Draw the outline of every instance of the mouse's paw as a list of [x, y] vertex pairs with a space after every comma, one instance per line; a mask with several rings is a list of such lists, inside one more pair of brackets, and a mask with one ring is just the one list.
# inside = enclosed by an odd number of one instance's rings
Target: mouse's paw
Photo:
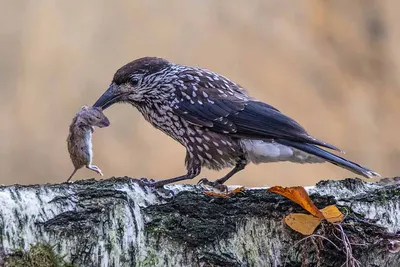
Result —
[[93, 171], [94, 171], [102, 176], [103, 176], [103, 174], [100, 168], [99, 168], [95, 165], [88, 165], [87, 168]]

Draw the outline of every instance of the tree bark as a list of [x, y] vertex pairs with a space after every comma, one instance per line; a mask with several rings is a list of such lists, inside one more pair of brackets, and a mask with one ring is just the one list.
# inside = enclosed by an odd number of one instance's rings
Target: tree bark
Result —
[[7, 266], [7, 261], [16, 249], [28, 250], [32, 244], [50, 244], [57, 255], [65, 255], [64, 259], [76, 266], [340, 266], [400, 266], [400, 206], [399, 202], [400, 186], [395, 179], [387, 179], [377, 183], [366, 183], [359, 179], [348, 179], [340, 181], [321, 181], [314, 187], [306, 188], [318, 209], [334, 203], [347, 216], [339, 226], [325, 222], [320, 225], [313, 236], [307, 238], [289, 228], [281, 219], [292, 212], [307, 213], [301, 207], [282, 196], [267, 192], [265, 188], [249, 189], [227, 198], [206, 196], [202, 187], [190, 185], [171, 185], [167, 190], [144, 188], [132, 179], [125, 177], [102, 180], [83, 180], [71, 184], [17, 185], [0, 187], [0, 225], [1, 233], [0, 248], [1, 262]]

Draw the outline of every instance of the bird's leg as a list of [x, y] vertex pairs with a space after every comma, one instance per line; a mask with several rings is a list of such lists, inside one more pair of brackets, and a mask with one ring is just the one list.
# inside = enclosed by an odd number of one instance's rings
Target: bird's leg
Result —
[[243, 156], [237, 163], [235, 167], [227, 174], [221, 178], [213, 182], [210, 182], [207, 178], [203, 178], [197, 183], [200, 184], [208, 185], [217, 189], [221, 191], [223, 191], [227, 192], [227, 186], [223, 185], [223, 184], [235, 174], [240, 171], [244, 169], [248, 163], [246, 159]]
[[146, 181], [142, 180], [141, 183], [147, 186], [157, 187], [161, 187], [165, 185], [181, 181], [185, 180], [192, 179], [198, 176], [200, 173], [201, 168], [199, 167], [194, 167], [189, 170], [187, 174], [180, 176], [168, 179], [157, 181]]
[[68, 183], [72, 177], [73, 177], [76, 172], [77, 172], [78, 168], [75, 168], [71, 175], [69, 177], [66, 182]]
[[96, 172], [102, 176], [103, 176], [103, 174], [101, 170], [95, 165], [92, 165], [90, 164], [85, 167]]

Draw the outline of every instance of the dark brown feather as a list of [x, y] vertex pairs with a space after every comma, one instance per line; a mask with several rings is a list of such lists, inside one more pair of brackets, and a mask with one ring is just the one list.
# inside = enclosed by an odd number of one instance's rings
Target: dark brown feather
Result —
[[186, 86], [185, 90], [180, 89], [176, 90], [177, 95], [180, 99], [178, 103], [174, 105], [174, 112], [188, 121], [196, 125], [207, 127], [212, 131], [229, 134], [238, 138], [242, 138], [266, 140], [282, 139], [301, 142], [305, 142], [341, 151], [334, 146], [319, 140], [309, 135], [301, 125], [272, 106], [259, 101], [254, 100], [247, 95], [246, 91], [236, 84], [228, 80], [221, 76], [211, 76], [207, 73], [200, 70], [196, 70], [182, 75]]

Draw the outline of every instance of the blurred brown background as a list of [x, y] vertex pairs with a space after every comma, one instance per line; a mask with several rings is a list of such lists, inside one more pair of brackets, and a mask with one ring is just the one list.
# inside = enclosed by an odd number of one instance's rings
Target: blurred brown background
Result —
[[[369, 167], [385, 176], [400, 175], [400, 148], [399, 133], [400, 96], [398, 79], [400, 70], [400, 2], [395, 0], [333, 1], [280, 1], [276, 0], [244, 1], [108, 1], [0, 0], [0, 9], [0, 184], [63, 182], [73, 169], [66, 148], [66, 139], [70, 122], [76, 111], [84, 104], [92, 105], [108, 86], [115, 71], [125, 63], [142, 56], [159, 56], [181, 64], [202, 66], [220, 73], [244, 86], [256, 97], [275, 106], [298, 121], [312, 134], [345, 150], [347, 158]], [[106, 176], [121, 176], [165, 178], [183, 174], [185, 150], [181, 146], [146, 123], [139, 113], [129, 105], [117, 105], [105, 111], [112, 124], [109, 128], [96, 131], [94, 138], [94, 163], [102, 169]], [[290, 163], [252, 165], [230, 180], [230, 184], [243, 184], [249, 186], [312, 184], [321, 179], [341, 179], [355, 175], [330, 164], [310, 165], [298, 165]], [[98, 177], [86, 169], [78, 172], [74, 179]], [[218, 172], [203, 171], [203, 175], [216, 178], [228, 171]]]

